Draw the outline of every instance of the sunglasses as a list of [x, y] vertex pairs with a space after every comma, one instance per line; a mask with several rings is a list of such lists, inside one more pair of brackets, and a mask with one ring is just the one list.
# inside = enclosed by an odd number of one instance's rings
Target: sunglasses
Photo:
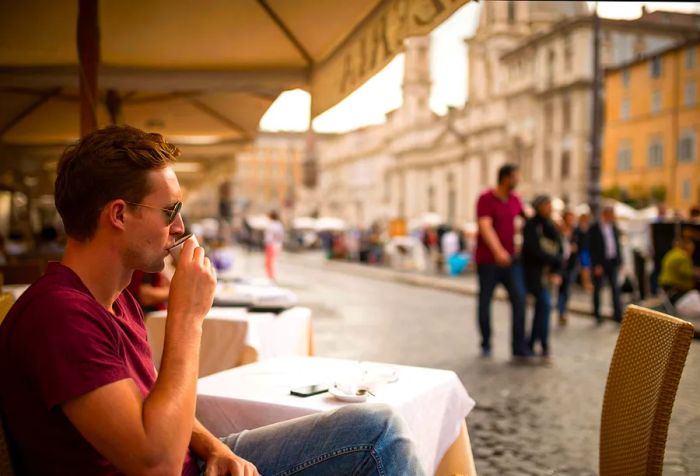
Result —
[[159, 210], [163, 211], [166, 219], [167, 225], [171, 225], [173, 223], [180, 212], [182, 206], [182, 202], [177, 202], [173, 207], [169, 209], [151, 206], [143, 204], [126, 201], [130, 205], [148, 208]]

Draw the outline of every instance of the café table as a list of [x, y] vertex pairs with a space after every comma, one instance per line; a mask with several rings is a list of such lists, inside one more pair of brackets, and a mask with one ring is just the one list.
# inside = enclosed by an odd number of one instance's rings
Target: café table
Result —
[[476, 475], [465, 419], [475, 404], [453, 371], [374, 363], [360, 363], [356, 361], [315, 357], [287, 357], [262, 361], [220, 372], [198, 380], [197, 418], [215, 435], [222, 436], [336, 408], [350, 403], [341, 402], [327, 392], [303, 398], [290, 395], [291, 389], [314, 384], [332, 384], [358, 372], [378, 370], [385, 375], [393, 369], [397, 378], [393, 383], [378, 383], [365, 402], [389, 404], [405, 419], [411, 431], [421, 461], [427, 474], [448, 475], [457, 474]]
[[[201, 377], [243, 364], [276, 357], [313, 355], [313, 339], [311, 313], [309, 308], [298, 306], [286, 310], [280, 313], [250, 312], [245, 308], [227, 307], [213, 307], [204, 319], [200, 357], [199, 377]], [[155, 365], [159, 368], [162, 354], [167, 310], [150, 312], [146, 317], [146, 326]]]

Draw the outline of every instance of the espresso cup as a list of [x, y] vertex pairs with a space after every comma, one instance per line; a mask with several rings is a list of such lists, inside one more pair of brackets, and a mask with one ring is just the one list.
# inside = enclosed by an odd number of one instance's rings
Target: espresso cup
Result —
[[173, 246], [168, 249], [168, 251], [176, 263], [178, 261], [185, 242], [188, 240], [193, 240], [196, 248], [199, 244], [194, 234], [190, 233], [190, 234], [185, 235], [178, 239]]

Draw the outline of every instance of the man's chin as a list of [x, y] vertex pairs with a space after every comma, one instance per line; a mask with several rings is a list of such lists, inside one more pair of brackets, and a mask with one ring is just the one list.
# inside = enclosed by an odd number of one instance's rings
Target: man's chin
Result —
[[151, 263], [143, 268], [142, 271], [146, 273], [158, 273], [164, 270], [165, 266], [165, 260], [164, 262], [165, 257], [159, 260], [159, 261]]

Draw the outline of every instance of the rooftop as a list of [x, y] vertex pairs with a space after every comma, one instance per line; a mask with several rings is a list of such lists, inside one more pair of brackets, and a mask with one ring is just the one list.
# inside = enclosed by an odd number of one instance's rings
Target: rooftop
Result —
[[684, 41], [662, 50], [639, 56], [633, 60], [611, 67], [605, 69], [606, 74], [615, 72], [640, 63], [643, 63], [653, 58], [662, 56], [675, 51], [694, 46], [700, 45], [700, 37], [699, 37]]
[[[665, 11], [644, 12], [640, 17], [633, 20], [600, 18], [601, 27], [611, 27], [635, 29], [641, 29], [649, 31], [670, 31], [685, 35], [690, 38], [700, 38], [700, 14]], [[501, 55], [502, 60], [515, 55], [532, 45], [556, 35], [561, 32], [572, 29], [583, 24], [592, 23], [593, 15], [584, 15], [571, 18], [567, 18], [553, 25], [551, 29], [528, 38], [515, 48]]]

